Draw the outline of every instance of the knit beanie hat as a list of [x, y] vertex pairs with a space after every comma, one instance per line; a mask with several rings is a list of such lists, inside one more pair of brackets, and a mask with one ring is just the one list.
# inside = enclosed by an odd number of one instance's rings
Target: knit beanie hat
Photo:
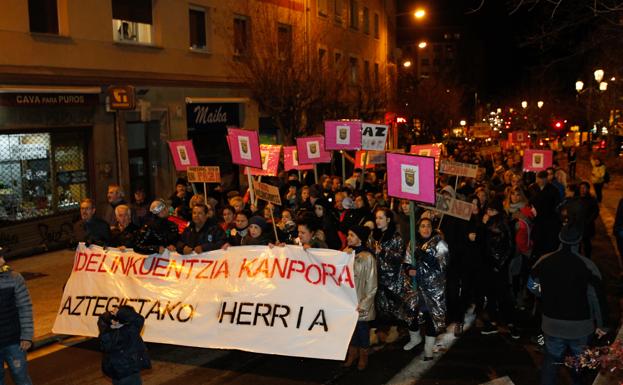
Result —
[[259, 216], [254, 216], [249, 219], [249, 225], [256, 225], [263, 229], [266, 224], [266, 221], [263, 217]]
[[559, 236], [560, 241], [564, 244], [572, 245], [577, 244], [582, 240], [583, 234], [582, 229], [575, 225], [565, 224], [561, 229]]
[[351, 231], [355, 234], [357, 235], [357, 236], [362, 242], [364, 244], [366, 243], [368, 239], [370, 234], [370, 230], [368, 227], [359, 225], [355, 225], [348, 229]]

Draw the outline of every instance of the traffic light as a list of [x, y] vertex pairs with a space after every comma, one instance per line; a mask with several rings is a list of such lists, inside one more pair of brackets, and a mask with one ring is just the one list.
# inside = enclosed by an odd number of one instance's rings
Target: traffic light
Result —
[[556, 120], [553, 125], [555, 130], [562, 130], [564, 127], [564, 122], [559, 120]]

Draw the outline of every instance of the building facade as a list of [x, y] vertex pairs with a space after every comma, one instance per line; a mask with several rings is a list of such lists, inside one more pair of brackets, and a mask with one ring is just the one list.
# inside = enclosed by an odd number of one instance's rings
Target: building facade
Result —
[[[224, 2], [213, 0], [107, 0], [97, 1], [65, 0], [5, 0], [0, 3], [0, 213], [0, 246], [7, 246], [17, 253], [49, 248], [64, 244], [71, 236], [71, 223], [77, 217], [79, 201], [86, 196], [94, 198], [101, 214], [106, 206], [106, 191], [109, 184], [121, 184], [129, 201], [134, 190], [142, 186], [151, 197], [167, 197], [172, 193], [177, 176], [166, 142], [170, 140], [192, 139], [201, 165], [220, 165], [225, 183], [232, 183], [238, 179], [238, 170], [231, 165], [225, 138], [228, 125], [260, 130], [266, 116], [241, 77], [235, 72], [236, 64], [253, 54], [253, 45], [257, 38], [258, 10], [272, 10], [279, 16], [273, 22], [276, 46], [285, 47], [288, 40], [293, 43], [288, 49], [307, 51], [309, 58], [326, 55], [326, 60], [345, 60], [350, 65], [351, 87], [368, 75], [387, 82], [395, 72], [393, 27], [395, 10], [394, 1], [376, 0], [240, 0]], [[134, 86], [135, 107], [129, 110], [110, 109], [107, 91], [110, 86]], [[301, 31], [308, 38], [302, 42], [291, 38]]]

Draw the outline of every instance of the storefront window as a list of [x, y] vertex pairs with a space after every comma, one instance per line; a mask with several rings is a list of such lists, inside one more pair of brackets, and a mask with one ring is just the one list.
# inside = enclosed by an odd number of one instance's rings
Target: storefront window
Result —
[[87, 188], [88, 184], [85, 151], [85, 138], [82, 132], [72, 132], [70, 133], [23, 133], [0, 135], [0, 221], [20, 221], [55, 214], [66, 210], [78, 208], [80, 199], [87, 196]]

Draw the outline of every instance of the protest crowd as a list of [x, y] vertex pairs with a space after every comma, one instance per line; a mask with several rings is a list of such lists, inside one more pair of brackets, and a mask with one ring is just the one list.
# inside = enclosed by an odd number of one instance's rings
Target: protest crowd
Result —
[[[466, 142], [445, 146], [440, 159], [478, 166], [474, 177], [436, 173], [436, 205], [417, 205], [412, 209], [408, 200], [389, 197], [385, 168], [356, 168], [346, 180], [337, 175], [321, 174], [316, 182], [312, 170], [282, 172], [263, 181], [279, 188], [282, 206], [251, 199], [250, 191], [225, 191], [219, 186], [208, 191], [208, 196], [192, 193], [185, 178], [177, 179], [175, 191], [168, 200], [157, 199], [149, 203], [142, 190], [134, 191], [132, 202], [125, 202], [121, 186], [110, 185], [108, 195], [111, 213], [99, 220], [89, 198], [81, 202], [81, 219], [76, 225], [77, 240], [98, 245], [132, 249], [143, 254], [161, 253], [166, 249], [185, 255], [235, 246], [296, 244], [306, 248], [326, 248], [355, 253], [354, 274], [360, 315], [344, 365], [366, 369], [373, 328], [374, 343], [383, 344], [393, 332], [405, 337], [405, 351], [423, 346], [423, 360], [431, 360], [439, 347], [441, 334], [462, 335], [464, 327], [479, 324], [481, 334], [507, 333], [515, 340], [523, 334], [546, 346], [542, 384], [553, 384], [568, 349], [578, 355], [591, 337], [604, 335], [607, 310], [599, 271], [590, 260], [602, 186], [607, 180], [605, 168], [597, 157], [592, 159], [593, 168], [590, 182], [575, 178], [575, 149], [555, 155], [551, 166], [539, 172], [526, 171], [520, 147], [484, 154], [478, 144]], [[459, 200], [471, 204], [471, 213], [461, 218], [439, 207], [449, 200]], [[537, 332], [524, 326], [535, 320], [541, 326]], [[570, 159], [568, 172], [561, 168], [558, 161]], [[415, 237], [411, 238], [410, 215], [415, 221]]]

